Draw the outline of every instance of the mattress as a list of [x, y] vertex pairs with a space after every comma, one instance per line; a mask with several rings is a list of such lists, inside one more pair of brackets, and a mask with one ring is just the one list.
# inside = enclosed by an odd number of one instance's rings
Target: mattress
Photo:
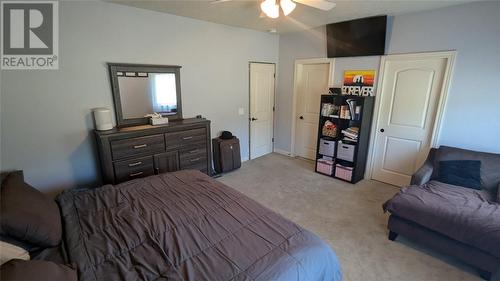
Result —
[[106, 185], [99, 188], [84, 191], [70, 190], [63, 192], [57, 199], [62, 211], [65, 243], [69, 260], [77, 265], [80, 280], [273, 280], [342, 280], [342, 274], [338, 260], [332, 249], [317, 236], [234, 190], [198, 171], [185, 170], [130, 181], [117, 185]]

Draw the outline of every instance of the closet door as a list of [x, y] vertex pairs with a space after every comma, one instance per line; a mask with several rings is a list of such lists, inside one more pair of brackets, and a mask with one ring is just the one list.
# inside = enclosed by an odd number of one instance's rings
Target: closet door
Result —
[[251, 63], [250, 66], [250, 147], [250, 159], [254, 159], [272, 152], [273, 150], [273, 137], [274, 107], [275, 85], [275, 64], [265, 63]]
[[298, 77], [296, 77], [297, 101], [296, 106], [296, 125], [294, 154], [298, 156], [309, 159], [314, 160], [316, 156], [316, 152], [318, 129], [318, 125], [320, 113], [319, 106], [322, 95], [327, 94], [329, 89], [330, 63], [316, 63], [312, 64], [306, 64], [300, 65], [300, 71], [296, 70]]
[[408, 185], [414, 172], [422, 165], [432, 145], [439, 128], [438, 123], [442, 111], [439, 111], [439, 105], [444, 103], [443, 97], [450, 81], [449, 77], [452, 54], [448, 53], [421, 53], [423, 54], [389, 55], [382, 59], [382, 77], [378, 99], [380, 99], [379, 114], [376, 126], [372, 178], [376, 180], [399, 186]]

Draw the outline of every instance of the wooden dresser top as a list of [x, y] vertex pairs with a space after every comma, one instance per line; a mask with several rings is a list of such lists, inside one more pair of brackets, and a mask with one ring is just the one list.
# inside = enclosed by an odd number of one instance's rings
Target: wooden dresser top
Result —
[[103, 137], [120, 134], [134, 133], [148, 131], [153, 131], [157, 130], [166, 131], [169, 129], [199, 125], [203, 125], [211, 122], [204, 118], [186, 118], [188, 119], [174, 120], [170, 121], [168, 124], [160, 125], [141, 125], [126, 127], [118, 128], [114, 128], [110, 130], [103, 131], [99, 131], [95, 130], [96, 136]]

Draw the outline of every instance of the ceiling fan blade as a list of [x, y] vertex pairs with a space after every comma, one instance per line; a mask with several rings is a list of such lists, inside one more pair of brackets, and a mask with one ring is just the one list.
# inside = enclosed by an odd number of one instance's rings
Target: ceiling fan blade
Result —
[[216, 4], [226, 2], [233, 1], [231, 0], [214, 0], [209, 3], [211, 4]]
[[322, 10], [327, 11], [328, 11], [334, 8], [336, 5], [335, 3], [324, 0], [292, 0], [295, 2], [308, 6]]

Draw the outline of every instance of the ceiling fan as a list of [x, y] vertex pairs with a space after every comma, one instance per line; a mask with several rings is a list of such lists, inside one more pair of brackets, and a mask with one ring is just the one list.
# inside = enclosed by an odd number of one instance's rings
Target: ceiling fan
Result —
[[[324, 0], [264, 0], [260, 5], [262, 12], [266, 15], [271, 18], [278, 18], [280, 14], [279, 10], [280, 6], [285, 16], [289, 15], [295, 8], [297, 3], [319, 9], [324, 11], [328, 11], [334, 8], [337, 4]], [[216, 0], [211, 2], [212, 4], [219, 3], [228, 2], [234, 0]]]

